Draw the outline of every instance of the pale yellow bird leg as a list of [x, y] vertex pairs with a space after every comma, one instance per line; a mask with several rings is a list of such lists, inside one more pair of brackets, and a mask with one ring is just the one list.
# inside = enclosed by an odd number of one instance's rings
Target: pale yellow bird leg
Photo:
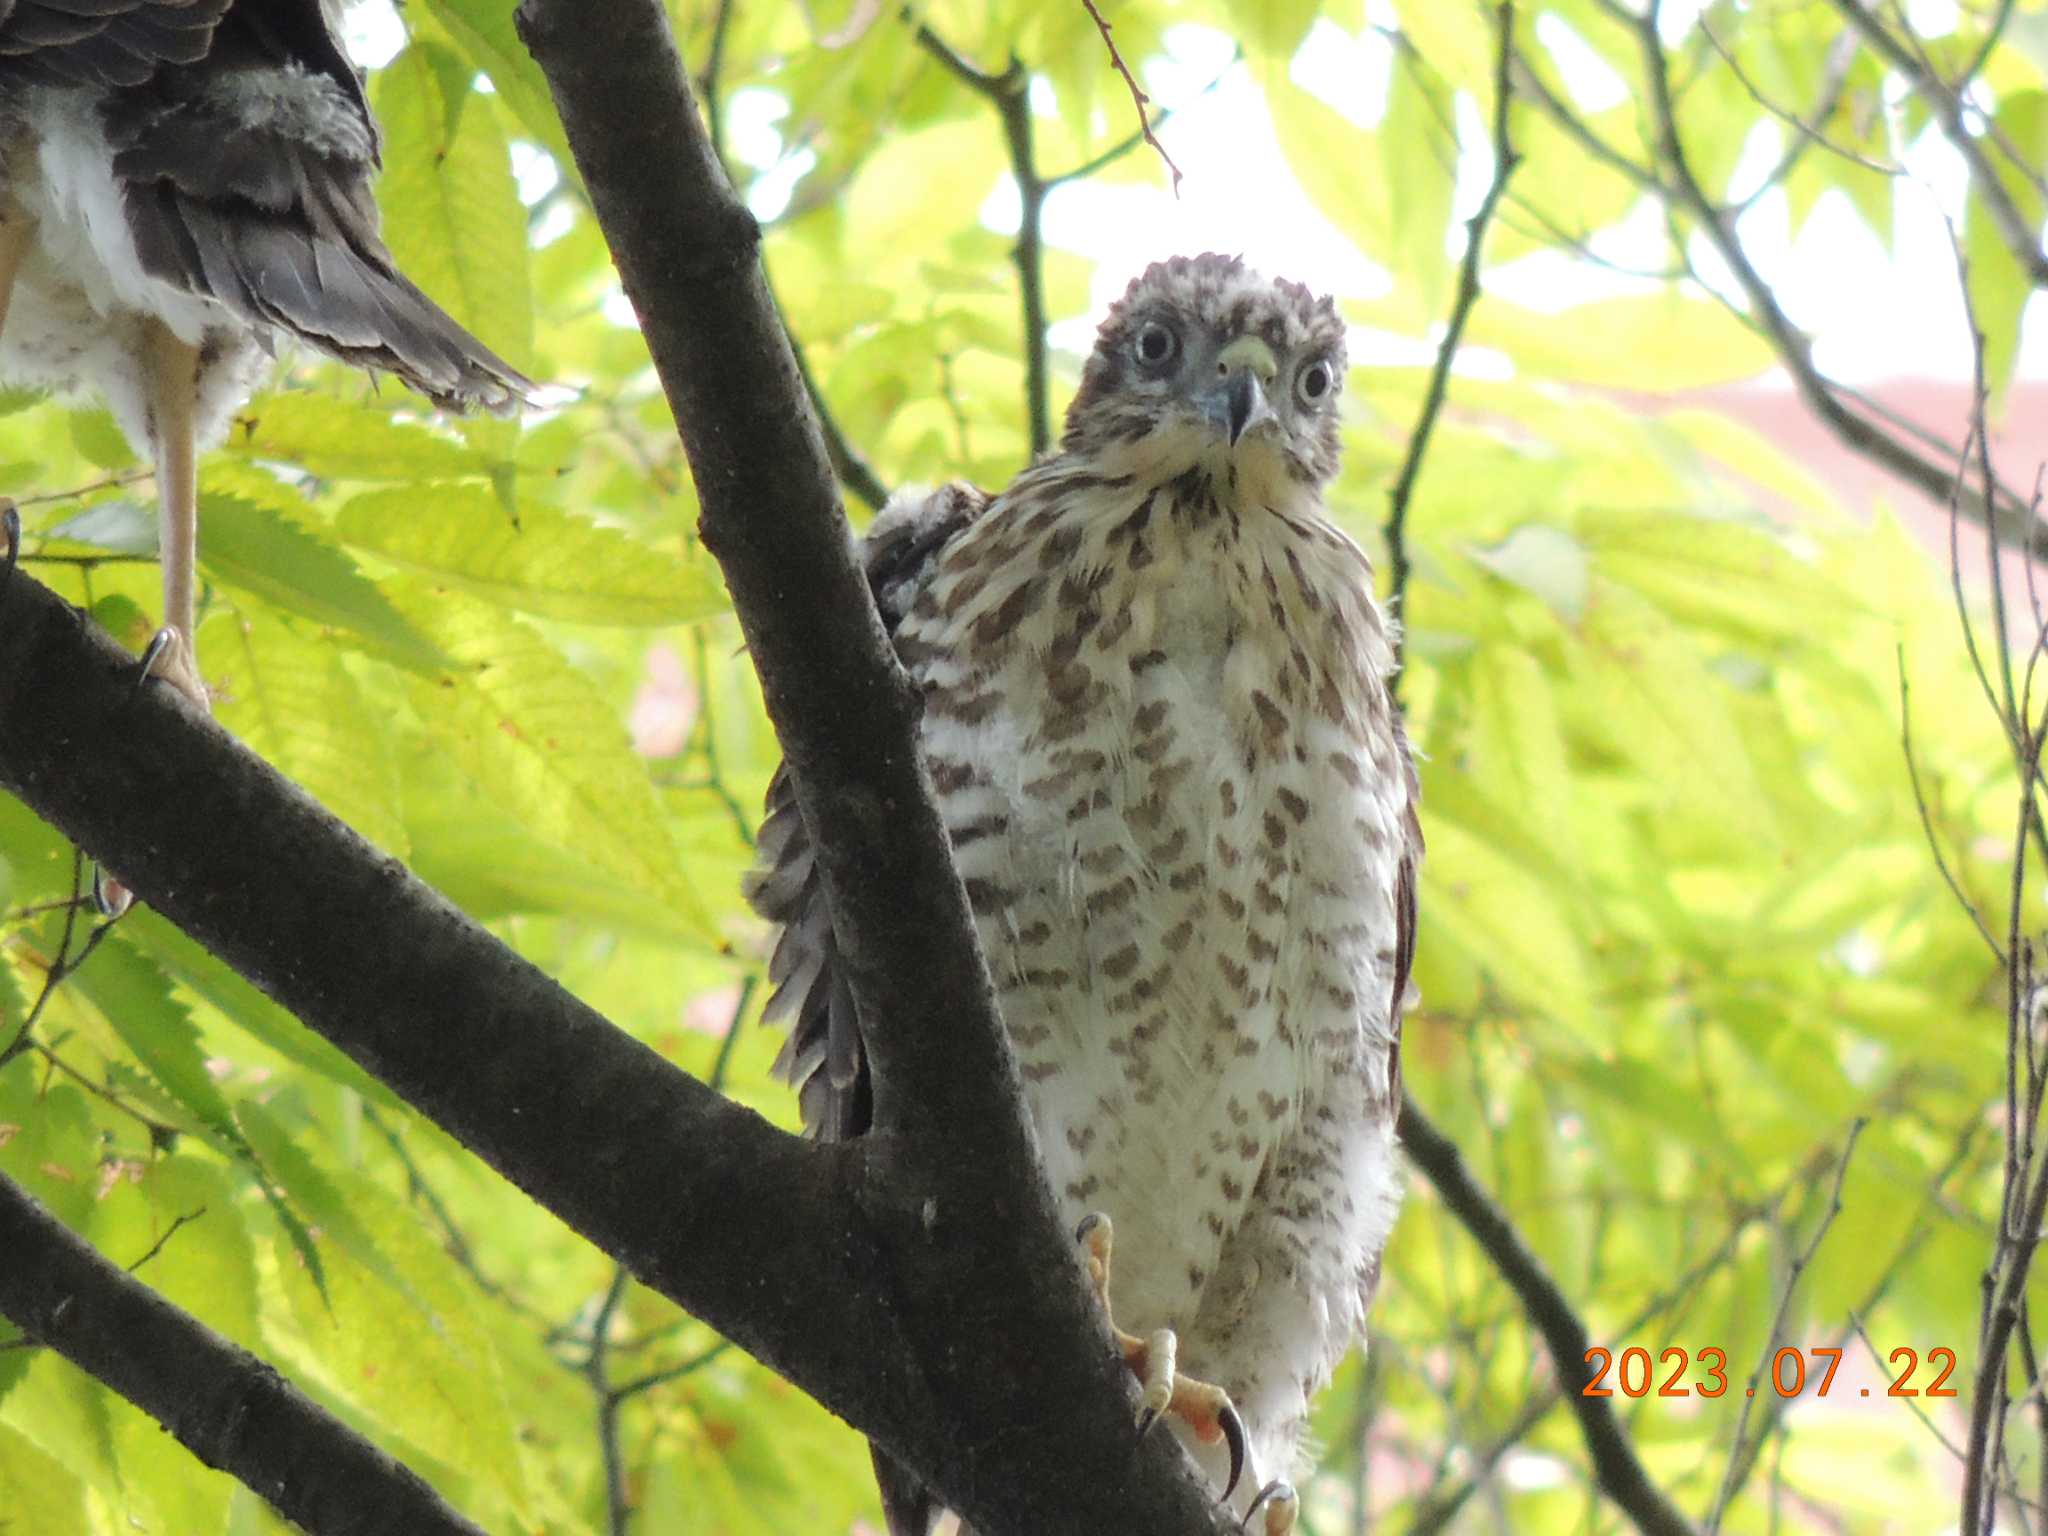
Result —
[[1117, 1327], [1109, 1296], [1113, 1227], [1108, 1215], [1097, 1212], [1082, 1220], [1076, 1235], [1083, 1248], [1085, 1269], [1126, 1365], [1138, 1379], [1144, 1404], [1138, 1419], [1138, 1433], [1142, 1438], [1166, 1414], [1182, 1419], [1203, 1444], [1228, 1443], [1231, 1471], [1222, 1497], [1228, 1499], [1242, 1473], [1246, 1452], [1243, 1424], [1227, 1393], [1220, 1387], [1177, 1372], [1177, 1337], [1171, 1329], [1159, 1329], [1142, 1339]]

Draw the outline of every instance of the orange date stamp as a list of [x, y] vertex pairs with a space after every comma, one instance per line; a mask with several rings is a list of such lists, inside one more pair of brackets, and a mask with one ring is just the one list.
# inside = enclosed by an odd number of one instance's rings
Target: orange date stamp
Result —
[[[1730, 1391], [1725, 1351], [1711, 1345], [1695, 1352], [1673, 1346], [1657, 1353], [1654, 1364], [1649, 1349], [1634, 1346], [1617, 1351], [1594, 1345], [1583, 1355], [1590, 1374], [1579, 1395], [1600, 1398], [1648, 1396], [1720, 1398]], [[1767, 1369], [1743, 1393], [1755, 1397], [1764, 1383], [1781, 1398], [1797, 1397], [1806, 1391], [1811, 1371], [1816, 1396], [1828, 1397], [1844, 1352], [1842, 1348], [1817, 1346], [1802, 1349], [1787, 1346], [1774, 1352]], [[1892, 1350], [1887, 1358], [1894, 1374], [1881, 1396], [1954, 1398], [1958, 1391], [1946, 1384], [1957, 1363], [1954, 1350], [1941, 1346], [1926, 1351], [1924, 1363], [1920, 1351], [1904, 1346]], [[1924, 1387], [1914, 1383], [1923, 1365], [1933, 1374]], [[1858, 1386], [1855, 1396], [1874, 1396], [1872, 1387]]]

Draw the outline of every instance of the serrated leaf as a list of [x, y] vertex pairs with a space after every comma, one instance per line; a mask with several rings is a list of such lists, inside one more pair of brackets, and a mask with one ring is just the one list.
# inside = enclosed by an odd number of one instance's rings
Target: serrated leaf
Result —
[[415, 41], [382, 72], [377, 83], [376, 108], [384, 133], [386, 168], [378, 195], [386, 214], [384, 234], [401, 270], [462, 324], [515, 366], [531, 367], [532, 315], [526, 218], [511, 171], [508, 149], [491, 100], [473, 93], [451, 102], [445, 81], [470, 78], [469, 66], [456, 60], [452, 70], [437, 66], [453, 57], [441, 44]]
[[730, 602], [707, 560], [688, 565], [668, 551], [545, 505], [526, 503], [515, 526], [494, 496], [472, 486], [423, 486], [355, 496], [335, 521], [338, 538], [413, 572], [446, 581], [499, 606], [547, 617], [591, 624], [661, 626], [698, 619], [729, 610]]
[[404, 1282], [382, 1249], [360, 1222], [336, 1185], [301, 1147], [271, 1112], [250, 1098], [236, 1106], [237, 1123], [264, 1178], [266, 1195], [286, 1227], [287, 1235], [315, 1287], [326, 1297], [329, 1268], [310, 1229], [314, 1228], [356, 1264], [400, 1291]]
[[147, 906], [139, 906], [122, 921], [121, 934], [142, 949], [178, 983], [216, 1008], [229, 1020], [283, 1058], [355, 1092], [383, 1107], [396, 1109], [400, 1102], [394, 1094], [321, 1036], [313, 1032], [222, 961]]
[[521, 127], [552, 154], [563, 175], [573, 179], [578, 174], [546, 82], [532, 56], [516, 34], [512, 10], [496, 0], [427, 0], [426, 9], [473, 64], [490, 77], [492, 84], [519, 121]]
[[447, 590], [404, 584], [393, 593], [412, 621], [456, 662], [456, 671], [414, 685], [415, 706], [423, 722], [471, 780], [539, 840], [565, 850], [628, 884], [645, 899], [664, 902], [706, 942], [723, 949], [724, 940], [678, 861], [664, 814], [641, 760], [632, 753], [621, 721], [598, 700], [590, 684], [536, 631], [487, 606]]
[[91, 961], [72, 975], [68, 985], [84, 995], [117, 1035], [149, 1078], [201, 1125], [220, 1138], [233, 1139], [232, 1119], [227, 1103], [207, 1068], [198, 1033], [185, 1007], [174, 998], [166, 974], [116, 932], [103, 940]]
[[200, 498], [201, 530], [199, 546], [200, 564], [221, 581], [252, 593], [284, 610], [355, 635], [383, 656], [411, 667], [431, 670], [445, 660], [394, 608], [345, 553], [298, 524], [240, 497], [204, 490]]
[[474, 1291], [411, 1213], [365, 1179], [337, 1170], [331, 1184], [337, 1203], [388, 1262], [382, 1273], [366, 1268], [349, 1251], [335, 1255], [329, 1267], [327, 1295], [323, 1298], [294, 1264], [280, 1265], [281, 1280], [297, 1322], [294, 1352], [338, 1392], [388, 1430], [517, 1507], [526, 1500], [520, 1457], [493, 1343], [476, 1314]]
[[222, 724], [371, 842], [402, 858], [408, 851], [389, 739], [390, 717], [370, 708], [335, 645], [265, 613], [248, 613], [227, 624], [209, 624], [202, 629], [202, 649], [217, 695], [215, 714]]
[[491, 463], [464, 443], [365, 402], [298, 390], [277, 393], [254, 400], [240, 415], [229, 445], [241, 457], [285, 462], [327, 479], [370, 481], [451, 479], [488, 474]]

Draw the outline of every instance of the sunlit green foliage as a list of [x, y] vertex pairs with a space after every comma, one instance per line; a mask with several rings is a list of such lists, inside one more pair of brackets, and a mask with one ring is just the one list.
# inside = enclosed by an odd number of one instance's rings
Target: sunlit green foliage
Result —
[[[1466, 337], [1497, 365], [1456, 378], [1412, 507], [1407, 698], [1422, 763], [1429, 856], [1406, 1077], [1606, 1345], [1725, 1352], [1729, 1393], [1622, 1402], [1650, 1471], [1689, 1512], [1711, 1507], [1746, 1407], [1752, 1442], [1784, 1405], [1743, 1396], [1858, 1116], [1867, 1116], [1832, 1225], [1786, 1307], [1780, 1341], [1849, 1351], [1831, 1398], [1799, 1403], [1735, 1498], [1726, 1528], [1925, 1532], [1950, 1517], [1948, 1456], [1864, 1347], [1971, 1350], [1994, 1185], [2002, 982], [1980, 938], [1934, 874], [1900, 747], [1901, 658], [1931, 823], [1970, 894], [1998, 911], [2012, 819], [2002, 744], [1965, 665], [1941, 571], [1895, 521], [1849, 522], [1802, 468], [1723, 416], [1640, 397], [1756, 375], [1769, 345], [1696, 284], [1617, 284], [1613, 296], [1552, 313], [1484, 299]], [[506, 0], [414, 0], [402, 50], [372, 81], [387, 136], [382, 198], [391, 245], [417, 280], [514, 363], [559, 387], [526, 422], [442, 420], [397, 388], [300, 357], [248, 407], [203, 471], [203, 661], [223, 725], [627, 1030], [786, 1125], [795, 1119], [757, 1015], [760, 940], [737, 895], [754, 812], [776, 758], [667, 411]], [[570, 1533], [605, 1528], [590, 1330], [608, 1321], [608, 1384], [660, 1377], [624, 1404], [619, 1438], [639, 1532], [843, 1530], [874, 1508], [858, 1437], [640, 1287], [604, 1306], [615, 1268], [164, 921], [138, 910], [47, 1001], [30, 1050], [0, 1072], [0, 1166], [102, 1249], [386, 1444], [491, 1530]], [[831, 414], [885, 482], [1013, 474], [1028, 445], [1012, 242], [979, 219], [1009, 167], [993, 109], [933, 61], [886, 5], [705, 4], [677, 9], [683, 51], [728, 118], [741, 92], [785, 100], [776, 152], [728, 162], [744, 188], [812, 157], [766, 234], [771, 278]], [[1373, 550], [1427, 370], [1375, 362], [1372, 335], [1433, 340], [1453, 283], [1494, 89], [1492, 12], [1463, 2], [1105, 5], [1139, 72], [1173, 25], [1235, 37], [1290, 166], [1332, 225], [1392, 278], [1385, 293], [1342, 296], [1358, 324], [1339, 508]], [[1370, 1364], [1351, 1363], [1322, 1404], [1309, 1530], [1406, 1529], [1419, 1505], [1482, 1478], [1456, 1530], [1614, 1530], [1541, 1347], [1487, 1260], [1418, 1180], [1385, 1266]], [[45, 1352], [0, 1349], [0, 1509], [11, 1532], [258, 1536], [276, 1520], [108, 1392]], [[12, 395], [0, 420], [0, 491], [24, 500], [30, 569], [138, 647], [155, 620], [149, 488], [103, 412]], [[933, 30], [986, 70], [1017, 56], [1041, 76], [1039, 171], [1079, 166], [1128, 139], [1132, 105], [1080, 4], [944, 3], [922, 11]], [[1500, 262], [1587, 239], [1638, 208], [1639, 189], [1529, 104], [1516, 104], [1520, 168], [1487, 250]], [[59, 953], [77, 861], [18, 804], [0, 799], [0, 1040], [14, 1036]], [[1722, 4], [1708, 19], [1759, 89], [1805, 111], [1841, 30], [1828, 6]], [[1796, 139], [1696, 37], [1677, 49], [1684, 140], [1715, 198], [1754, 134]], [[1289, 69], [1326, 26], [1398, 37], [1383, 106], [1311, 95]], [[1565, 30], [1640, 93], [1641, 60], [1597, 0], [1531, 0], [1519, 21], [1528, 59], [1571, 101], [1546, 41]], [[1995, 384], [2010, 371], [2026, 279], [1972, 209], [1965, 239]], [[1836, 193], [1889, 242], [1894, 182], [1815, 147], [1783, 179], [1795, 223]], [[2001, 44], [1983, 71], [2001, 127], [2032, 142], [2048, 129], [2039, 53]], [[1876, 60], [1860, 53], [1825, 131], [1870, 157], [1890, 156]], [[1053, 319], [1086, 314], [1088, 266], [1055, 249], [1044, 267]], [[1632, 101], [1584, 116], [1608, 140], [1650, 161], [1644, 115]], [[1098, 174], [1155, 181], [1164, 171], [1143, 147]], [[1928, 45], [1965, 57], [1982, 21]], [[1055, 354], [1056, 403], [1079, 360]]]

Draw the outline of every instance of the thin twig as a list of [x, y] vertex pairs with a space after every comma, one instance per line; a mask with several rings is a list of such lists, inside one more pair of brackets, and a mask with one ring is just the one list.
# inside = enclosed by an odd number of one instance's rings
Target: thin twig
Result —
[[1747, 1440], [1748, 1423], [1756, 1401], [1756, 1387], [1767, 1369], [1775, 1370], [1776, 1352], [1797, 1286], [1842, 1207], [1842, 1191], [1856, 1142], [1868, 1122], [1860, 1116], [1851, 1124], [1836, 1171], [1828, 1200], [1805, 1247], [1796, 1254], [1786, 1274], [1758, 1364], [1749, 1375], [1725, 1474], [1703, 1528], [1710, 1536], [1719, 1530], [1728, 1507], [1754, 1462], [1755, 1447], [1762, 1445], [1762, 1438], [1753, 1444]]
[[1143, 144], [1158, 142], [1153, 134], [1174, 116], [1176, 111], [1213, 93], [1243, 59], [1242, 46], [1236, 46], [1222, 69], [1178, 107], [1162, 107], [1141, 125], [1140, 129], [1094, 157], [1065, 171], [1045, 176], [1042, 183], [1049, 191], [1070, 183], [1090, 178]]
[[1960, 906], [1968, 914], [1998, 965], [2005, 965], [2005, 954], [1976, 905], [1965, 892], [1949, 864], [1941, 847], [1929, 804], [1921, 780], [1912, 741], [1909, 687], [1902, 641], [1896, 651], [1899, 690], [1901, 746], [1915, 803], [1925, 838], [1939, 874]]
[[1497, 1204], [1473, 1178], [1456, 1145], [1431, 1123], [1410, 1095], [1403, 1095], [1398, 1126], [1399, 1139], [1406, 1153], [1512, 1289], [1527, 1316], [1543, 1338], [1592, 1461], [1599, 1489], [1647, 1536], [1696, 1536], [1692, 1525], [1650, 1478], [1609, 1400], [1581, 1395], [1589, 1337], [1585, 1323]]
[[1178, 197], [1183, 174], [1154, 132], [1147, 110], [1150, 98], [1139, 85], [1113, 40], [1111, 23], [1105, 18], [1093, 0], [1082, 0], [1083, 5], [1098, 28], [1112, 65], [1122, 77], [1129, 91], [1139, 120], [1142, 139], [1152, 146], [1171, 173], [1173, 194]]
[[137, 1273], [160, 1253], [163, 1248], [182, 1227], [204, 1216], [206, 1208], [202, 1205], [191, 1211], [178, 1215], [141, 1256], [126, 1267], [130, 1274]]
[[1411, 500], [1435, 425], [1447, 393], [1449, 374], [1470, 314], [1481, 294], [1480, 271], [1486, 229], [1521, 157], [1509, 137], [1514, 10], [1512, 0], [1503, 0], [1496, 13], [1499, 41], [1494, 83], [1493, 150], [1495, 161], [1492, 178], [1480, 204], [1467, 223], [1467, 238], [1451, 313], [1438, 349], [1417, 423], [1409, 438], [1406, 455], [1390, 491], [1384, 532], [1389, 564], [1389, 603], [1401, 623], [1395, 634], [1395, 671], [1392, 685], [1397, 697], [1408, 629], [1404, 604], [1412, 567], [1406, 543], [1406, 525]]
[[[1845, 33], [1830, 50], [1821, 101], [1809, 119], [1803, 118], [1771, 100], [1714, 32], [1703, 14], [1698, 24], [1701, 35], [1726, 64], [1747, 93], [1764, 110], [1795, 130], [1801, 142], [1813, 144], [1855, 165], [1887, 177], [1904, 176], [1904, 167], [1874, 160], [1829, 139], [1819, 127], [1838, 105], [1848, 66], [1857, 51], [1853, 35]], [[1763, 185], [1767, 188], [1783, 179], [1793, 160], [1789, 153]]]

